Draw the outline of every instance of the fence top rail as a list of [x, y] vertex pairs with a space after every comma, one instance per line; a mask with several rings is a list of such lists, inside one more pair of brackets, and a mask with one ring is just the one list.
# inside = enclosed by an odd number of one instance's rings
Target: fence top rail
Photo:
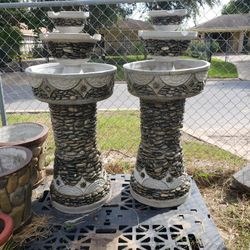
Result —
[[[150, 2], [155, 2], [155, 0], [72, 0], [64, 0], [62, 1], [47, 1], [21, 2], [7, 3], [9, 2], [4, 3], [0, 3], [0, 9], [14, 8], [31, 7], [53, 7], [68, 6], [87, 5], [91, 5], [110, 4], [129, 4], [133, 3]], [[171, 0], [169, 0], [161, 0], [157, 2], [167, 2]]]

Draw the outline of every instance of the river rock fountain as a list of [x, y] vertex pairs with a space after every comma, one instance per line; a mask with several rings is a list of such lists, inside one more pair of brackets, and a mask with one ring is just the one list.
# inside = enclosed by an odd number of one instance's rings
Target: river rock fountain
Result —
[[96, 146], [96, 103], [101, 100], [108, 98], [113, 92], [114, 78], [116, 71], [116, 67], [108, 64], [88, 63], [91, 52], [97, 42], [102, 38], [99, 34], [92, 36], [86, 33], [68, 33], [73, 27], [73, 31], [79, 31], [83, 29], [78, 27], [85, 23], [88, 14], [81, 12], [70, 12], [64, 11], [59, 13], [49, 13], [50, 17], [57, 19], [56, 26], [60, 27], [70, 25], [70, 29], [66, 28], [50, 33], [41, 36], [41, 38], [47, 45], [51, 53], [58, 61], [57, 63], [51, 63], [34, 66], [27, 68], [26, 72], [30, 77], [30, 83], [32, 87], [34, 95], [41, 101], [49, 103], [51, 118], [56, 146], [54, 166], [54, 176], [50, 188], [52, 203], [55, 208], [63, 212], [75, 214], [78, 213], [87, 213], [103, 205], [108, 198], [110, 193], [110, 182], [99, 158], [100, 154]]
[[168, 11], [156, 10], [149, 12], [156, 30], [148, 30], [139, 31], [139, 34], [149, 55], [156, 59], [125, 64], [124, 67], [129, 93], [140, 98], [141, 124], [141, 141], [137, 157], [136, 166], [131, 178], [130, 187], [130, 191], [133, 197], [140, 202], [153, 207], [170, 207], [182, 204], [188, 197], [191, 184], [190, 178], [185, 172], [182, 156], [182, 149], [180, 144], [181, 128], [182, 128], [185, 100], [186, 98], [194, 96], [200, 93], [204, 87], [209, 66], [208, 62], [199, 60], [187, 59], [182, 59], [175, 57], [182, 55], [187, 48], [191, 40], [196, 38], [196, 32], [176, 31], [179, 25], [187, 13], [185, 9]]

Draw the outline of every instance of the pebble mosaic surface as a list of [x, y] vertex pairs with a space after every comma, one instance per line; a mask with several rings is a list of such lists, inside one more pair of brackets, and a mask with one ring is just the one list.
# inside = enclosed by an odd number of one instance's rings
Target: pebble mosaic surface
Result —
[[31, 217], [31, 199], [32, 187], [31, 164], [28, 165], [12, 174], [0, 177], [0, 212], [8, 214], [12, 217], [14, 221], [15, 229], [17, 229], [28, 221]]
[[168, 40], [146, 39], [147, 40], [142, 40], [148, 54], [156, 56], [179, 56], [183, 55], [186, 51], [191, 41], [189, 40]]
[[95, 43], [77, 42], [63, 42], [49, 41], [47, 44], [48, 48], [51, 53], [52, 56], [56, 58], [71, 59], [83, 59], [90, 58], [92, 51], [95, 45]]
[[[185, 100], [186, 99], [164, 102], [160, 103], [147, 101], [140, 99], [141, 121], [141, 141], [138, 153], [136, 165], [136, 169], [142, 176], [144, 179], [144, 172], [143, 171], [145, 168], [146, 174], [156, 180], [162, 180], [164, 177], [168, 183], [172, 183], [173, 179], [184, 175], [184, 169], [182, 157], [182, 149], [180, 143], [180, 135], [181, 137], [180, 129], [182, 128]], [[190, 186], [190, 182], [188, 176], [186, 176], [176, 189], [164, 190], [150, 189], [144, 187], [138, 183], [136, 181], [132, 175], [131, 182], [131, 186], [133, 190], [142, 196], [151, 199], [158, 199], [160, 200], [177, 198], [188, 193]]]
[[181, 23], [185, 17], [186, 16], [164, 16], [162, 17], [151, 17], [151, 20], [154, 25], [176, 25], [181, 24]]
[[[49, 105], [50, 109], [51, 117], [55, 139], [56, 147], [54, 166], [54, 179], [58, 179], [59, 175], [62, 182], [60, 184], [60, 180], [56, 180], [58, 185], [65, 185], [74, 186], [81, 182], [79, 187], [84, 188], [87, 186], [87, 182], [91, 183], [99, 179], [104, 180], [103, 177], [102, 164], [100, 160], [100, 154], [96, 146], [96, 103], [91, 104], [66, 106], [64, 105]], [[51, 190], [53, 200], [61, 204], [72, 206], [79, 206], [96, 202], [108, 194], [110, 187], [110, 183], [107, 181], [103, 181], [92, 193], [82, 196], [69, 195], [61, 194], [55, 189], [52, 183]]]

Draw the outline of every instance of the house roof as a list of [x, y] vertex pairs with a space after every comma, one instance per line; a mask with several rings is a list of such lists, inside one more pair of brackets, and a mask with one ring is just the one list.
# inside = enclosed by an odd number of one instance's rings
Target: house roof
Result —
[[120, 29], [125, 29], [138, 30], [142, 30], [147, 29], [145, 30], [153, 29], [153, 26], [148, 22], [143, 21], [139, 20], [131, 19], [125, 19], [123, 20], [119, 20], [116, 25], [115, 23], [112, 27], [118, 27]]
[[192, 30], [209, 32], [224, 31], [235, 31], [246, 30], [250, 30], [250, 14], [235, 14], [231, 15], [222, 15], [210, 20], [206, 22], [196, 26], [197, 27], [192, 28]]

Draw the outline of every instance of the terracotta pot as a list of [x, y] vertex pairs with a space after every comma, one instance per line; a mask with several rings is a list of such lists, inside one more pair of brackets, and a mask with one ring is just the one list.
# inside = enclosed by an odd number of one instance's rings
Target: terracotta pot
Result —
[[32, 178], [33, 188], [37, 187], [43, 180], [45, 176], [45, 155], [43, 145], [48, 135], [48, 127], [44, 125], [38, 123], [30, 122], [26, 122], [24, 123], [18, 123], [13, 125], [7, 126], [0, 128], [0, 147], [7, 146], [21, 146], [29, 148], [33, 152], [32, 167], [32, 175], [31, 173]]
[[11, 237], [13, 232], [14, 226], [13, 219], [9, 216], [3, 213], [0, 213], [0, 249], [4, 249], [5, 245]]
[[11, 216], [14, 221], [14, 229], [17, 229], [26, 223], [31, 219], [31, 203], [32, 189], [31, 168], [32, 152], [28, 148], [16, 146], [10, 147], [4, 147], [0, 148], [0, 211], [7, 214]]

